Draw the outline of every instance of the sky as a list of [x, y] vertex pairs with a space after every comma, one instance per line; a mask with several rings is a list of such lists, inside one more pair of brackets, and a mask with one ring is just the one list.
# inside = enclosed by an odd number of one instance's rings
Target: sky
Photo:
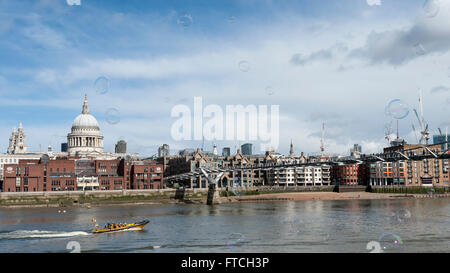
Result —
[[[319, 153], [323, 122], [326, 128], [324, 136], [326, 152], [347, 154], [354, 143], [360, 144], [364, 153], [380, 152], [388, 143], [385, 138], [386, 126], [391, 127], [391, 134], [395, 132], [397, 120], [384, 111], [391, 100], [400, 99], [409, 111], [407, 116], [398, 120], [400, 137], [411, 143], [418, 141], [411, 126], [420, 127], [412, 109], [418, 108], [418, 89], [422, 89], [424, 117], [433, 135], [450, 125], [450, 0], [216, 0], [117, 1], [113, 0], [0, 0], [0, 151], [6, 152], [13, 127], [22, 122], [27, 138], [28, 151], [45, 150], [49, 144], [59, 151], [61, 142], [65, 142], [74, 118], [80, 114], [85, 93], [88, 98], [91, 113], [98, 121], [104, 137], [105, 150], [112, 152], [117, 141], [122, 138], [128, 142], [128, 151], [150, 156], [156, 154], [158, 146], [169, 143], [172, 155], [179, 149], [203, 147], [211, 151], [213, 141], [176, 141], [171, 135], [171, 127], [177, 119], [171, 116], [171, 110], [181, 103], [193, 109], [195, 97], [202, 97], [204, 105], [218, 105], [225, 109], [226, 105], [279, 105], [279, 144], [276, 151], [287, 155], [292, 140], [296, 153]], [[217, 141], [219, 153], [226, 146], [234, 150], [247, 140]], [[96, 90], [95, 81], [101, 77], [107, 78], [107, 89]], [[244, 61], [248, 65], [244, 71], [238, 64]], [[253, 141], [256, 153], [260, 153], [257, 141]]]

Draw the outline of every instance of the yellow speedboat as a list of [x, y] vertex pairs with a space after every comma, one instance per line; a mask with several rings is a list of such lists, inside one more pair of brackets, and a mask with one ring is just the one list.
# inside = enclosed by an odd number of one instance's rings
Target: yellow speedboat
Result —
[[97, 228], [91, 231], [94, 233], [102, 233], [119, 231], [132, 230], [141, 230], [143, 229], [145, 225], [149, 223], [149, 220], [144, 220], [134, 223], [127, 224], [125, 223], [121, 224], [117, 224], [113, 223], [113, 224], [108, 223], [104, 228]]

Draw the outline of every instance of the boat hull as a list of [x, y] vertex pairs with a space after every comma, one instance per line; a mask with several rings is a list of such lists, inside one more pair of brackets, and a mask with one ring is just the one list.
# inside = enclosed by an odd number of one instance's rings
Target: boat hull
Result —
[[103, 233], [114, 232], [132, 230], [142, 230], [149, 222], [148, 220], [144, 220], [144, 221], [137, 222], [135, 223], [129, 224], [123, 227], [110, 229], [106, 228], [99, 229], [95, 229], [91, 232], [94, 233]]

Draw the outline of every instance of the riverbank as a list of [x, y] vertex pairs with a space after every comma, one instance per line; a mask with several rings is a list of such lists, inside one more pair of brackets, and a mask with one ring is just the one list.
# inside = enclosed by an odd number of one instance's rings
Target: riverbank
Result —
[[[183, 189], [179, 190], [171, 189], [166, 189], [162, 190], [133, 190], [111, 191], [75, 192], [58, 192], [0, 193], [0, 207], [14, 208], [33, 207], [64, 207], [77, 206], [89, 208], [92, 206], [123, 205], [152, 205], [175, 204], [206, 204], [207, 194], [207, 189]], [[321, 188], [304, 188], [299, 190], [278, 188], [272, 189], [262, 188], [254, 188], [238, 192], [231, 192], [221, 191], [218, 201], [220, 203], [259, 202], [282, 201], [345, 200], [352, 200], [357, 199], [362, 200], [385, 199], [412, 198], [446, 198], [450, 197], [450, 193], [440, 194], [378, 193], [361, 191], [355, 192], [333, 192], [331, 187], [323, 187]]]
[[324, 200], [350, 200], [357, 199], [361, 200], [384, 199], [412, 198], [416, 197], [414, 195], [396, 194], [380, 193], [358, 192], [345, 192], [341, 193], [333, 192], [288, 192], [284, 193], [266, 193], [262, 195], [249, 195], [239, 196], [221, 197], [220, 201], [224, 203], [235, 202], [250, 202], [273, 201], [301, 201]]
[[130, 190], [75, 192], [32, 192], [10, 193], [0, 193], [0, 207], [18, 208], [23, 207], [62, 207], [79, 206], [86, 207], [103, 205], [128, 204], [166, 204], [183, 202], [188, 203], [200, 203], [207, 199], [207, 189], [189, 189], [185, 190], [165, 189], [160, 190]]

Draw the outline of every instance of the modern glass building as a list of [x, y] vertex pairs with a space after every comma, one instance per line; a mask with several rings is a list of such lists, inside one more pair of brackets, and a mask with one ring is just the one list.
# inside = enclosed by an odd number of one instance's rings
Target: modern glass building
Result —
[[243, 155], [252, 155], [252, 144], [250, 143], [246, 143], [241, 146], [241, 150]]
[[[443, 150], [445, 149], [446, 135], [442, 134], [443, 135], [433, 135], [433, 144], [437, 144], [442, 143], [441, 148]], [[447, 135], [447, 141], [450, 141], [450, 135]], [[450, 145], [449, 143], [447, 147], [450, 147]]]
[[230, 156], [231, 154], [231, 149], [228, 147], [224, 147], [222, 151], [222, 156]]

